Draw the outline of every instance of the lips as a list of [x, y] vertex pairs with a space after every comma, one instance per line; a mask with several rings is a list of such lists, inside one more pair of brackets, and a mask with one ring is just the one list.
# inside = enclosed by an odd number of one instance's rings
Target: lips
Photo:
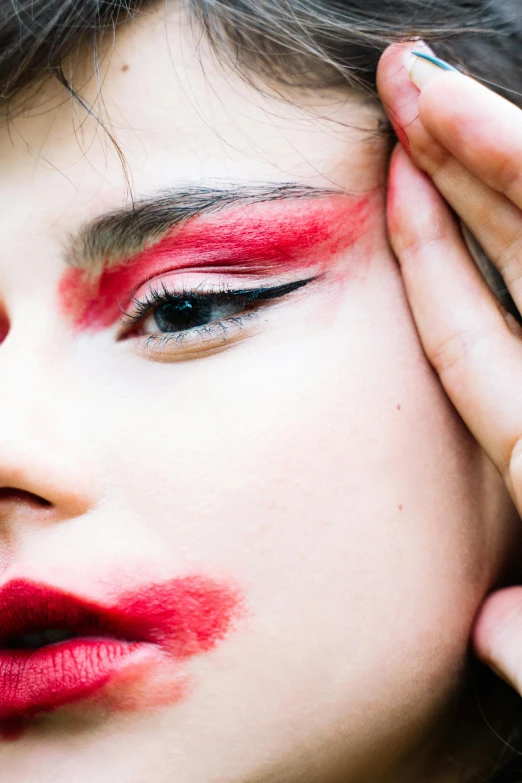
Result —
[[[141, 661], [140, 677], [150, 675], [159, 667], [177, 664], [192, 656], [212, 649], [227, 633], [239, 613], [241, 603], [237, 592], [221, 582], [202, 576], [189, 576], [147, 586], [121, 593], [115, 604], [96, 603], [42, 584], [20, 579], [10, 581], [0, 589], [0, 718], [31, 717], [40, 712], [49, 711], [95, 694], [137, 662]], [[126, 688], [132, 688], [133, 679], [126, 677]]]

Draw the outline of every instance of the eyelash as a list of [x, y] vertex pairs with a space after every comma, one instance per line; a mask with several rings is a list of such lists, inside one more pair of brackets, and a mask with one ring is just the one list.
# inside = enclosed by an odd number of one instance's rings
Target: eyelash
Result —
[[[161, 307], [170, 304], [179, 304], [189, 300], [197, 305], [231, 305], [245, 308], [257, 304], [261, 305], [271, 300], [280, 299], [316, 280], [316, 277], [275, 286], [268, 286], [251, 289], [232, 289], [225, 283], [216, 290], [201, 291], [197, 288], [184, 288], [171, 292], [163, 281], [160, 290], [150, 287], [143, 299], [131, 298], [133, 309], [130, 313], [124, 312], [122, 320], [126, 337], [131, 336], [133, 328], [137, 328], [145, 319]], [[205, 341], [220, 338], [221, 345], [228, 341], [227, 333], [227, 324], [236, 326], [241, 330], [246, 320], [258, 314], [255, 310], [224, 318], [204, 325], [170, 333], [168, 332], [148, 335], [145, 344], [145, 348], [154, 351], [168, 347], [173, 342], [180, 347], [190, 334]]]

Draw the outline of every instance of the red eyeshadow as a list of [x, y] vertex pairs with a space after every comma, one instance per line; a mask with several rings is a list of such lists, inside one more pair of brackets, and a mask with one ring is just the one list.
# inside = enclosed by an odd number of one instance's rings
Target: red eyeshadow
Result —
[[170, 232], [159, 242], [102, 274], [95, 282], [90, 281], [83, 270], [74, 269], [66, 271], [59, 285], [59, 298], [62, 309], [79, 329], [100, 329], [115, 323], [129, 303], [130, 297], [139, 286], [161, 274], [176, 271], [200, 271], [240, 276], [260, 277], [306, 269], [326, 263], [335, 255], [355, 243], [366, 229], [370, 210], [370, 199], [341, 195], [300, 201], [276, 201], [250, 205], [223, 212], [196, 217]]

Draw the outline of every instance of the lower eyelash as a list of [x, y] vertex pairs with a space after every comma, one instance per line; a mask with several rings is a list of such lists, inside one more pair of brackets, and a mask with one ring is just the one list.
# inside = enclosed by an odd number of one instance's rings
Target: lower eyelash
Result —
[[220, 321], [213, 322], [207, 325], [179, 332], [171, 333], [164, 333], [152, 334], [147, 337], [144, 348], [152, 351], [165, 350], [173, 341], [176, 346], [182, 347], [183, 343], [189, 336], [200, 337], [202, 341], [217, 336], [217, 333], [220, 329], [223, 336], [223, 343], [227, 343], [226, 332], [226, 324], [237, 326], [240, 329], [244, 328], [246, 322], [258, 317], [258, 312], [252, 312], [229, 317]]

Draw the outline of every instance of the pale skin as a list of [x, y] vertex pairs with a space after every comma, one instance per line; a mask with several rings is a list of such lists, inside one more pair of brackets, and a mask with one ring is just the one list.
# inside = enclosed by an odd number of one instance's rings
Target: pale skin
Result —
[[[519, 388], [522, 384], [522, 331], [514, 319], [503, 311], [480, 277], [464, 243], [456, 221], [446, 204], [467, 224], [502, 275], [518, 309], [522, 311], [522, 111], [472, 79], [408, 57], [408, 51], [419, 47], [406, 44], [390, 48], [380, 63], [380, 95], [397, 122], [407, 124], [408, 156], [398, 147], [391, 166], [388, 222], [392, 244], [401, 265], [406, 290], [426, 354], [454, 405], [503, 478], [517, 510], [522, 513], [522, 413]], [[512, 587], [492, 593], [478, 615], [473, 636], [476, 654], [522, 693], [522, 587]], [[409, 209], [413, 198], [417, 209]]]
[[[155, 13], [118, 32], [114, 51], [103, 60], [102, 98], [78, 75], [84, 96], [110, 124], [126, 155], [135, 195], [145, 197], [172, 184], [214, 181], [293, 182], [368, 195], [373, 210], [366, 231], [314, 286], [267, 309], [254, 329], [232, 348], [192, 361], [152, 361], [118, 338], [118, 324], [94, 333], [78, 333], [58, 304], [58, 286], [66, 270], [63, 242], [86, 222], [130, 201], [120, 161], [100, 127], [51, 83], [2, 133], [0, 157], [0, 309], [3, 327], [0, 349], [0, 561], [2, 582], [21, 575], [95, 597], [115, 573], [171, 578], [196, 570], [239, 584], [248, 611], [235, 630], [213, 651], [189, 661], [193, 687], [184, 700], [161, 708], [103, 714], [84, 702], [35, 718], [16, 742], [0, 741], [1, 783], [92, 783], [420, 783], [454, 783], [460, 770], [489, 750], [490, 734], [471, 710], [469, 735], [448, 746], [447, 737], [463, 695], [469, 637], [477, 611], [493, 585], [504, 576], [518, 533], [518, 517], [502, 478], [454, 410], [424, 354], [386, 230], [387, 141], [354, 128], [376, 130], [383, 108], [355, 95], [287, 96], [299, 106], [259, 92], [214, 60], [198, 36], [193, 37], [184, 20], [170, 11], [166, 20]], [[411, 295], [415, 279], [413, 265], [405, 280]], [[452, 269], [446, 297], [456, 288]], [[404, 164], [405, 176], [420, 177]]]

